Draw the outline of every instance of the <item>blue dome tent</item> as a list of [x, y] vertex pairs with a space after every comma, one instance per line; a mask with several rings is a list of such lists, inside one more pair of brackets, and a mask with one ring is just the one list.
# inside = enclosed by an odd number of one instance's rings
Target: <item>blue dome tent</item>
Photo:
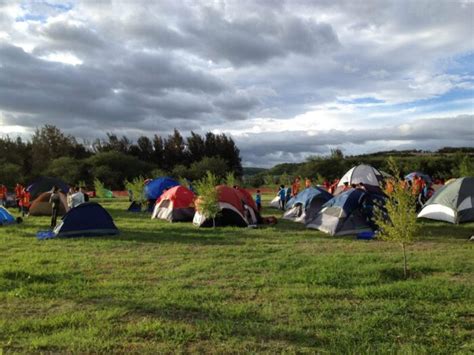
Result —
[[313, 219], [315, 215], [319, 212], [324, 204], [333, 198], [331, 194], [325, 190], [319, 187], [309, 187], [300, 192], [298, 195], [290, 199], [286, 205], [286, 211], [283, 216], [284, 219], [300, 222], [304, 222]]
[[12, 224], [16, 222], [15, 218], [3, 207], [0, 206], [0, 226], [3, 225]]
[[32, 184], [27, 187], [27, 191], [31, 194], [31, 199], [34, 200], [40, 195], [45, 192], [49, 192], [52, 190], [53, 186], [57, 186], [62, 192], [66, 194], [69, 190], [69, 186], [63, 181], [61, 179], [49, 177], [41, 177], [33, 182]]
[[167, 177], [162, 177], [153, 180], [146, 184], [144, 189], [145, 197], [149, 200], [155, 200], [159, 198], [165, 190], [172, 188], [172, 187], [180, 185], [178, 182], [171, 178]]
[[319, 230], [334, 236], [353, 234], [357, 234], [363, 232], [369, 232], [374, 230], [375, 226], [370, 220], [370, 212], [368, 208], [372, 207], [374, 203], [383, 204], [383, 197], [378, 195], [368, 193], [360, 189], [351, 189], [344, 192], [327, 202], [316, 216], [306, 224], [307, 227]]
[[94, 236], [113, 235], [119, 234], [119, 231], [115, 225], [113, 220], [109, 213], [99, 204], [94, 202], [88, 202], [71, 209], [62, 217], [62, 221], [54, 230], [55, 236], [60, 237]]

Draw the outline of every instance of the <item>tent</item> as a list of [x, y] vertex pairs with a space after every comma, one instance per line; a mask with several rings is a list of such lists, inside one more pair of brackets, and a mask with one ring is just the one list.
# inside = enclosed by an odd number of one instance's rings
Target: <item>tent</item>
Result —
[[275, 208], [280, 208], [280, 197], [278, 194], [269, 204], [270, 207]]
[[110, 214], [99, 204], [94, 202], [87, 202], [69, 210], [62, 218], [61, 223], [57, 225], [54, 231], [55, 236], [62, 237], [91, 236], [114, 235], [119, 233]]
[[100, 196], [102, 198], [113, 198], [114, 196], [112, 191], [104, 188], [103, 188], [99, 190], [101, 191], [96, 191], [96, 196]]
[[334, 197], [325, 190], [319, 187], [310, 187], [305, 189], [289, 200], [286, 206], [286, 211], [281, 218], [303, 223], [307, 220], [312, 220], [326, 202], [327, 202]]
[[62, 193], [67, 193], [69, 189], [68, 185], [63, 181], [61, 179], [49, 177], [41, 177], [35, 181], [26, 188], [29, 193], [30, 191], [31, 199], [36, 199], [40, 194], [44, 192], [48, 192], [52, 190], [53, 186], [57, 186]]
[[0, 226], [4, 225], [11, 224], [15, 223], [16, 221], [13, 215], [10, 214], [4, 207], [0, 206]]
[[408, 181], [413, 181], [415, 176], [421, 177], [423, 180], [429, 183], [433, 182], [432, 181], [431, 177], [428, 175], [423, 173], [417, 172], [412, 172], [408, 174], [403, 178]]
[[[262, 219], [256, 209], [256, 205], [251, 196], [246, 190], [233, 188], [224, 185], [220, 185], [216, 187], [218, 194], [218, 202], [220, 211], [215, 219], [215, 226], [230, 226], [245, 227], [251, 224], [257, 224]], [[196, 226], [205, 227], [209, 227], [213, 226], [213, 221], [199, 212], [199, 198], [196, 202], [197, 210], [194, 216], [193, 222]]]
[[171, 178], [167, 177], [162, 177], [153, 180], [146, 184], [144, 190], [145, 195], [148, 200], [157, 200], [162, 194], [166, 190], [179, 185], [179, 183]]
[[447, 185], [445, 185], [437, 191], [435, 193], [426, 203], [418, 215], [418, 218], [425, 218], [453, 223], [459, 223], [471, 221], [474, 221], [474, 177], [462, 177]]
[[382, 173], [378, 170], [372, 166], [368, 165], [361, 164], [350, 169], [340, 180], [334, 193], [335, 196], [342, 192], [346, 181], [349, 185], [363, 183], [367, 190], [374, 193], [383, 194], [380, 184], [384, 178]]
[[316, 229], [337, 236], [372, 231], [373, 229], [370, 225], [367, 215], [364, 210], [364, 202], [373, 197], [370, 194], [360, 189], [351, 189], [342, 193], [328, 201], [312, 220], [308, 220], [306, 227]]
[[190, 190], [183, 186], [175, 186], [164, 192], [157, 201], [151, 219], [155, 218], [167, 220], [171, 222], [179, 222], [192, 221], [195, 213], [194, 200], [196, 195]]
[[[51, 194], [51, 192], [44, 192], [33, 201], [30, 207], [29, 211], [29, 215], [34, 216], [51, 216], [52, 212], [52, 208], [49, 202]], [[68, 211], [66, 195], [60, 192], [60, 198], [61, 202], [59, 211], [59, 215], [63, 215]]]

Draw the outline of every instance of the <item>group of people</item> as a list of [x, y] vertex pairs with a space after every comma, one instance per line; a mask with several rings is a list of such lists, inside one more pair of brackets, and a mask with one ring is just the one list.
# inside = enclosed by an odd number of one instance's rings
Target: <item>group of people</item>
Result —
[[[293, 197], [297, 195], [300, 191], [301, 187], [301, 177], [297, 176], [293, 181], [290, 186], [289, 185], [286, 189], [284, 184], [281, 184], [279, 188], [278, 195], [280, 199], [279, 206], [281, 210], [285, 210], [286, 203]], [[309, 179], [305, 179], [305, 188], [308, 188], [312, 186], [312, 181]]]
[[83, 187], [70, 187], [70, 188], [67, 195], [67, 205], [68, 209], [70, 209], [76, 207], [81, 204], [89, 201], [89, 197], [87, 193]]

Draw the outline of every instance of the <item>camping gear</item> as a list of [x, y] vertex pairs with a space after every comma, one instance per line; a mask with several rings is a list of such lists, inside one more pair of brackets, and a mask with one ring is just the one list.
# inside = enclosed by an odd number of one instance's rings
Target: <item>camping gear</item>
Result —
[[16, 221], [15, 217], [8, 212], [4, 207], [0, 206], [0, 226], [5, 225], [12, 224], [16, 222]]
[[474, 221], [474, 177], [464, 177], [455, 180], [439, 189], [426, 203], [418, 215], [418, 218], [425, 218], [453, 223], [461, 223], [470, 221]]
[[324, 204], [322, 208], [312, 220], [308, 220], [306, 227], [320, 230], [334, 236], [353, 234], [372, 231], [373, 229], [370, 225], [369, 217], [365, 208], [375, 197], [360, 189], [350, 189], [333, 198]]
[[192, 221], [195, 213], [194, 201], [195, 195], [192, 191], [183, 186], [175, 186], [164, 192], [157, 201], [151, 218], [163, 219], [172, 222], [179, 222]]
[[57, 237], [56, 236], [56, 235], [53, 231], [49, 230], [44, 230], [46, 231], [38, 231], [36, 235], [39, 240], [49, 239]]
[[61, 222], [54, 230], [55, 235], [59, 237], [93, 236], [112, 235], [120, 234], [111, 216], [100, 204], [93, 202], [87, 202], [69, 210], [62, 218]]
[[286, 210], [282, 218], [285, 219], [297, 222], [305, 223], [306, 220], [312, 220], [326, 202], [327, 202], [334, 197], [325, 190], [319, 187], [310, 187], [305, 189], [289, 200], [286, 206]]
[[[215, 219], [215, 226], [229, 226], [246, 227], [251, 224], [258, 224], [261, 219], [260, 215], [256, 209], [256, 205], [251, 196], [247, 191], [239, 188], [234, 188], [223, 185], [220, 185], [215, 188], [218, 192], [218, 203], [220, 211], [219, 212]], [[196, 212], [193, 219], [193, 224], [200, 227], [213, 227], [213, 221], [211, 218], [207, 218], [199, 212], [199, 198], [196, 202]]]
[[53, 186], [57, 186], [61, 192], [66, 193], [69, 191], [68, 185], [63, 181], [61, 179], [49, 177], [41, 177], [35, 181], [27, 187], [27, 191], [31, 194], [31, 199], [33, 200], [37, 198], [40, 194], [44, 192], [48, 192], [52, 191]]
[[383, 195], [383, 192], [379, 184], [383, 181], [383, 175], [380, 171], [373, 167], [369, 165], [362, 164], [352, 168], [340, 179], [334, 192], [335, 196], [343, 192], [344, 187], [344, 183], [348, 182], [348, 185], [363, 183], [367, 191]]
[[[29, 216], [51, 216], [52, 212], [52, 207], [49, 201], [51, 196], [52, 192], [44, 192], [33, 201], [30, 207], [29, 212]], [[67, 203], [67, 199], [65, 194], [59, 192], [60, 198], [60, 202], [61, 200], [59, 211], [59, 215], [63, 215], [68, 211]]]
[[376, 234], [372, 231], [369, 231], [365, 232], [361, 232], [357, 234], [357, 239], [364, 240], [370, 240], [374, 239], [375, 235]]
[[167, 177], [162, 177], [153, 180], [147, 183], [144, 188], [144, 192], [145, 196], [148, 200], [152, 200], [156, 201], [162, 194], [166, 190], [172, 187], [180, 185], [179, 183], [171, 178]]

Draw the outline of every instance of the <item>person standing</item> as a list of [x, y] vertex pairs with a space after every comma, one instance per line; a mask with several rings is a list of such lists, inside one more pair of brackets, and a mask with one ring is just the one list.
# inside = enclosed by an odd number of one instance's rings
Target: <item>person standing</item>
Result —
[[280, 199], [279, 202], [279, 206], [281, 210], [283, 210], [285, 209], [286, 195], [286, 190], [284, 185], [280, 185], [279, 192], [278, 190], [278, 195]]
[[256, 197], [255, 199], [257, 207], [258, 212], [262, 211], [261, 210], [261, 195], [260, 190], [257, 190], [256, 193]]
[[82, 193], [84, 197], [84, 202], [89, 202], [90, 197], [89, 196], [87, 192], [85, 187], [81, 187], [80, 190], [81, 194]]
[[23, 188], [21, 204], [22, 206], [22, 215], [23, 217], [28, 216], [29, 212], [31, 196], [29, 192], [25, 189], [27, 188]]
[[300, 178], [298, 177], [296, 177], [291, 187], [291, 195], [292, 197], [296, 196], [299, 192], [300, 188]]
[[67, 194], [67, 205], [68, 209], [74, 208], [73, 207], [73, 202], [72, 197], [74, 193], [74, 188], [72, 187], [71, 186]]
[[80, 190], [78, 186], [74, 190], [74, 192], [71, 198], [72, 202], [72, 208], [76, 207], [81, 204], [85, 202], [84, 195]]
[[21, 214], [22, 207], [21, 206], [21, 202], [23, 189], [24, 187], [19, 183], [17, 183], [15, 189], [15, 197], [18, 209], [18, 210]]
[[61, 201], [58, 187], [54, 186], [50, 197], [49, 202], [50, 203], [52, 208], [51, 225], [51, 229], [54, 229], [57, 223], [57, 215], [58, 217]]
[[0, 206], [6, 206], [7, 196], [7, 189], [5, 185], [1, 184], [0, 187]]
[[306, 178], [305, 181], [305, 188], [310, 188], [312, 185], [312, 180], [310, 178]]

